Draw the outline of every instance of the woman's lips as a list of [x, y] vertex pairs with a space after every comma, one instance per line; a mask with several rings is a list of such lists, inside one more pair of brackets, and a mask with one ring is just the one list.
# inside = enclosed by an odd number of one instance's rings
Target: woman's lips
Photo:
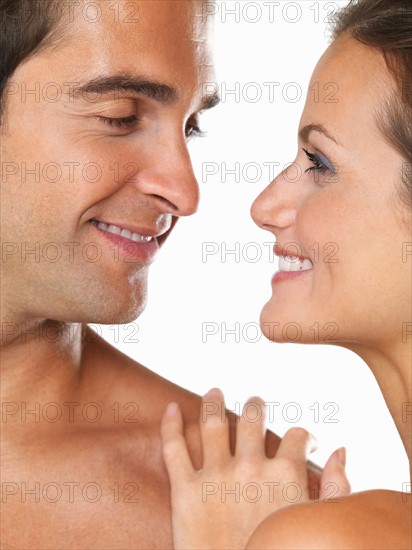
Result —
[[274, 284], [278, 283], [282, 281], [291, 280], [304, 275], [305, 274], [313, 272], [313, 268], [308, 270], [292, 271], [279, 271], [274, 274], [272, 278], [272, 284]]

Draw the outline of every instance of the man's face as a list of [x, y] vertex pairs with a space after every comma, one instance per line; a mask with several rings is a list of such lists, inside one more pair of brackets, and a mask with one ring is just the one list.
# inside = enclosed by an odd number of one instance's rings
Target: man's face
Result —
[[206, 39], [207, 29], [202, 17], [202, 3], [188, 0], [119, 1], [115, 3], [99, 0], [99, 10], [93, 10], [82, 2], [70, 12], [66, 37], [54, 47], [46, 49], [20, 65], [12, 76], [6, 100], [6, 125], [2, 139], [2, 160], [3, 164], [1, 221], [4, 261], [2, 265], [5, 302], [9, 311], [24, 318], [106, 323], [131, 321], [143, 310], [145, 302], [148, 267], [177, 216], [190, 215], [196, 211], [199, 195], [187, 148], [188, 137], [196, 132], [199, 112], [213, 102], [202, 97], [202, 83], [213, 80]]

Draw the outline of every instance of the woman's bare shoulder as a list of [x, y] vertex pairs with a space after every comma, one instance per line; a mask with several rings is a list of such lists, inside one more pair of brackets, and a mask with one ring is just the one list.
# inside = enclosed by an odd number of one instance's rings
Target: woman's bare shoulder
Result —
[[410, 549], [412, 537], [412, 498], [410, 494], [384, 490], [375, 490], [358, 493], [340, 499], [315, 503], [299, 504], [284, 508], [273, 514], [256, 529], [247, 546], [248, 550], [280, 549], [285, 550], [313, 549], [320, 550], [367, 549]]

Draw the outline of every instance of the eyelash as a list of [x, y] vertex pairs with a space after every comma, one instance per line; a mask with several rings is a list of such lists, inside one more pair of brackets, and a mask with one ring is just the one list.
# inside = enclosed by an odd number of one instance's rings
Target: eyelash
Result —
[[135, 115], [130, 115], [132, 116], [117, 118], [113, 118], [98, 116], [99, 120], [112, 127], [119, 128], [125, 128], [130, 127], [134, 124], [138, 122], [138, 117]]
[[199, 128], [198, 124], [194, 123], [196, 124], [187, 124], [185, 131], [186, 137], [188, 139], [195, 137], [205, 137], [206, 133]]
[[[106, 117], [98, 116], [99, 120], [112, 127], [119, 128], [119, 129], [131, 127], [139, 121], [138, 117], [136, 115], [132, 115], [127, 117], [115, 118]], [[186, 138], [199, 137], [203, 137], [207, 134], [201, 130], [197, 124], [188, 124], [186, 128]]]
[[304, 147], [303, 150], [305, 153], [309, 161], [313, 163], [313, 166], [310, 167], [305, 170], [305, 174], [306, 173], [313, 171], [319, 173], [321, 173], [330, 172], [330, 168], [323, 163], [316, 154], [311, 153], [307, 150]]

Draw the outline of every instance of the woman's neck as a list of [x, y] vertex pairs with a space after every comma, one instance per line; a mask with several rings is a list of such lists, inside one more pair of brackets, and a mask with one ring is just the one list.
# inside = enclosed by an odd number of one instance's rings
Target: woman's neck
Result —
[[398, 341], [384, 344], [366, 345], [359, 343], [342, 346], [351, 350], [363, 359], [369, 367], [376, 379], [405, 448], [411, 467], [410, 475], [412, 480], [412, 361], [411, 344], [407, 335], [402, 334]]

